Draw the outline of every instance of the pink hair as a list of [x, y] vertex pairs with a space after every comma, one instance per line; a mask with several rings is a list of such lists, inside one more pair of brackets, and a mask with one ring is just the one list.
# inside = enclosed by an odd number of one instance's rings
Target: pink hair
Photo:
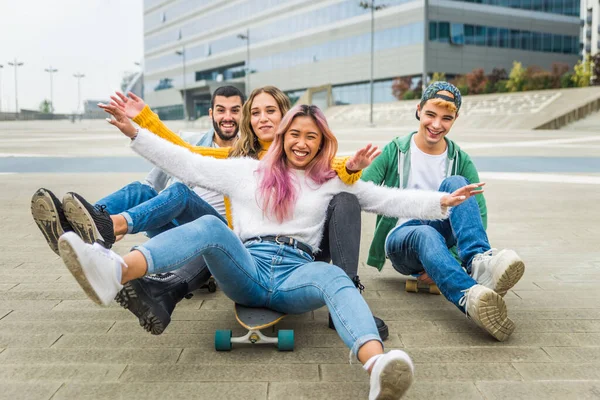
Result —
[[330, 167], [338, 147], [337, 140], [328, 125], [325, 116], [317, 106], [297, 105], [288, 111], [283, 118], [275, 135], [274, 140], [267, 153], [260, 162], [258, 172], [262, 176], [259, 186], [259, 195], [263, 202], [263, 212], [274, 214], [278, 222], [282, 222], [293, 217], [292, 210], [297, 199], [297, 187], [290, 172], [284, 148], [284, 135], [289, 129], [295, 118], [306, 116], [312, 118], [322, 134], [321, 146], [315, 157], [310, 161], [305, 170], [306, 176], [319, 185], [324, 183], [336, 176], [336, 172]]

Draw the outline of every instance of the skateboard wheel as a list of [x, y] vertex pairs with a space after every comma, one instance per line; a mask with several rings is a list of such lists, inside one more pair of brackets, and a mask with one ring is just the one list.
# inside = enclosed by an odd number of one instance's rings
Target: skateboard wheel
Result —
[[216, 292], [216, 287], [217, 289], [216, 282], [212, 280], [208, 282], [208, 290], [211, 294], [212, 293]]
[[294, 330], [278, 330], [278, 341], [277, 345], [279, 351], [294, 351]]
[[408, 292], [414, 292], [414, 293], [418, 292], [418, 282], [415, 280], [407, 280], [405, 284], [405, 291]]
[[429, 286], [429, 290], [430, 294], [440, 295], [441, 293], [437, 285], [436, 284], [432, 284]]
[[216, 351], [230, 351], [232, 347], [231, 344], [232, 330], [216, 330], [215, 335], [215, 347]]

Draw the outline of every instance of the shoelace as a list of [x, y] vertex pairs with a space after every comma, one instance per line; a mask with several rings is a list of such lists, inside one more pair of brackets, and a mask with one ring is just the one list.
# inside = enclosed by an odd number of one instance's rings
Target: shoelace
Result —
[[363, 290], [364, 292], [365, 287], [360, 281], [359, 276], [355, 276], [352, 280], [356, 287], [362, 295]]
[[94, 243], [92, 246], [95, 250], [104, 256], [112, 261], [119, 261], [121, 264], [126, 265], [126, 264], [121, 256], [114, 252], [110, 250], [105, 248], [105, 247], [98, 243]]
[[458, 302], [459, 306], [463, 307], [465, 312], [466, 317], [468, 318], [468, 312], [467, 307], [470, 295], [470, 288], [467, 288], [467, 289], [460, 291], [464, 294]]
[[487, 257], [492, 257], [497, 251], [497, 249], [495, 248], [491, 248], [490, 250], [486, 251], [475, 256], [475, 259], [479, 259]]
[[97, 211], [103, 214], [108, 214], [108, 212], [106, 210], [106, 205], [98, 205], [94, 207], [98, 210]]
[[170, 272], [165, 272], [167, 273], [162, 273], [150, 275], [146, 278], [150, 278], [149, 279], [162, 282], [171, 279], [174, 275], [175, 277], [175, 274]]

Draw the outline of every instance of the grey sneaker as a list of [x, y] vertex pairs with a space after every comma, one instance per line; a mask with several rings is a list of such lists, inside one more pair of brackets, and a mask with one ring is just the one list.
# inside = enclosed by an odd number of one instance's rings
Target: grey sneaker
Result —
[[507, 308], [501, 296], [496, 292], [485, 286], [479, 284], [463, 291], [464, 295], [459, 301], [459, 305], [463, 307], [467, 315], [474, 323], [482, 328], [499, 341], [504, 341], [511, 335], [515, 328], [514, 322], [507, 316]]
[[471, 273], [471, 277], [478, 283], [487, 287], [493, 290], [501, 296], [503, 296], [520, 280], [524, 273], [525, 267], [522, 260], [515, 251], [508, 249], [502, 250], [492, 249], [475, 256], [472, 262]]
[[377, 358], [371, 371], [370, 384], [369, 400], [391, 400], [400, 399], [412, 384], [414, 372], [414, 366], [411, 359], [404, 351], [398, 350], [392, 350]]
[[59, 254], [58, 247], [58, 241], [60, 236], [66, 232], [72, 231], [73, 229], [66, 218], [63, 211], [62, 205], [58, 199], [51, 191], [44, 188], [39, 188], [32, 197], [30, 207], [32, 216], [51, 249], [57, 254]]

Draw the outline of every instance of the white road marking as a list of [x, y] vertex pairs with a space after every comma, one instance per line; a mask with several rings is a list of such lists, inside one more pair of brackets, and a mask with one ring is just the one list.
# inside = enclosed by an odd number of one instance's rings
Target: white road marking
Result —
[[522, 181], [550, 183], [577, 184], [600, 185], [600, 176], [580, 175], [551, 174], [541, 173], [522, 173], [500, 172], [487, 172], [483, 171], [479, 173], [480, 179], [484, 181], [491, 180]]

